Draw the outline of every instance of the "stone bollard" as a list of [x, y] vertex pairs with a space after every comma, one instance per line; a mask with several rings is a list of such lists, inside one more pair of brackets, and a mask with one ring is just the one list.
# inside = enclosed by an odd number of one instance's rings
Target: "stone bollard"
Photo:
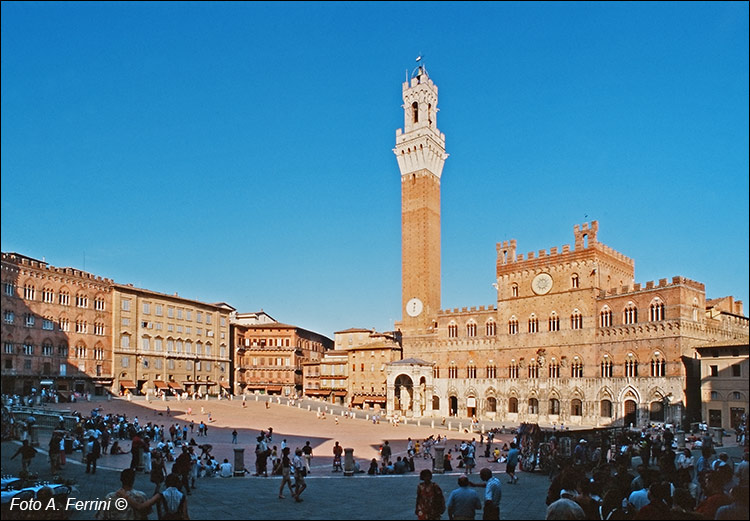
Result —
[[244, 460], [244, 448], [234, 448], [234, 468], [233, 477], [243, 477], [245, 473]]
[[196, 400], [196, 395], [194, 392], [192, 395], [192, 400]]
[[434, 420], [431, 420], [431, 424], [430, 424], [432, 429], [434, 429]]
[[231, 400], [229, 401], [233, 401], [234, 397], [234, 395], [230, 395], [229, 399]]
[[353, 476], [354, 472], [354, 463], [353, 448], [345, 448], [344, 451], [345, 454], [344, 459], [344, 476]]
[[445, 446], [433, 446], [434, 453], [432, 471], [435, 474], [443, 474], [445, 471], [444, 460], [444, 456]]
[[448, 425], [447, 429], [448, 431], [452, 430], [452, 422], [448, 422], [448, 424], [446, 425]]
[[421, 421], [419, 418], [417, 421], [417, 425], [418, 427], [421, 426]]
[[27, 428], [29, 429], [30, 443], [33, 446], [39, 446], [39, 427], [36, 425], [31, 425]]
[[132, 401], [132, 397], [131, 393], [128, 393], [127, 395], [127, 399], [129, 402]]
[[166, 394], [162, 394], [161, 399], [162, 397], [162, 401], [166, 401]]
[[366, 414], [366, 420], [369, 421], [370, 417], [369, 419], [369, 414]]
[[207, 401], [209, 400], [209, 396], [207, 393], [204, 398], [206, 402]]
[[258, 400], [258, 396], [260, 395], [256, 394], [255, 395], [255, 399], [256, 403]]
[[676, 433], [676, 438], [677, 444], [679, 449], [684, 449], [686, 446], [685, 432], [680, 430], [679, 429]]
[[711, 427], [710, 429], [712, 436], [714, 444], [715, 445], [720, 447], [723, 446], [723, 436], [722, 438], [723, 429], [719, 427]]
[[462, 426], [462, 422], [460, 422], [458, 427], [458, 431], [461, 432], [462, 432], [463, 428]]
[[485, 426], [483, 423], [481, 427], [481, 432], [482, 434], [486, 434], [486, 431]]
[[312, 410], [311, 409], [311, 407], [308, 403], [307, 408], [308, 411]]

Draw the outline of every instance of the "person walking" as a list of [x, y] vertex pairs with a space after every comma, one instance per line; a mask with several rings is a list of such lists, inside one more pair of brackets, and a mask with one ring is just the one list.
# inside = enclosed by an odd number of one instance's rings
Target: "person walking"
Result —
[[22, 444], [11, 458], [13, 459], [20, 454], [21, 456], [22, 468], [22, 472], [26, 473], [29, 469], [31, 461], [36, 454], [37, 454], [37, 450], [30, 444], [28, 439], [24, 439]]
[[150, 476], [150, 481], [155, 484], [154, 495], [158, 493], [162, 483], [164, 482], [166, 473], [165, 463], [162, 451], [156, 450], [152, 450], [152, 466]]
[[306, 441], [306, 445], [302, 448], [304, 459], [306, 471], [308, 474], [311, 473], [311, 462], [313, 455], [313, 451], [309, 441]]
[[516, 446], [516, 442], [512, 442], [508, 453], [506, 467], [506, 472], [509, 477], [509, 484], [517, 483], [518, 479], [515, 475], [515, 471], [518, 460], [520, 453]]
[[459, 488], [453, 490], [449, 496], [447, 503], [447, 507], [449, 519], [454, 520], [471, 520], [475, 519], [475, 514], [477, 510], [482, 508], [482, 504], [477, 493], [470, 486], [470, 482], [467, 476], [463, 475], [458, 478]]
[[302, 452], [301, 448], [297, 448], [292, 463], [295, 473], [295, 491], [293, 495], [296, 502], [300, 502], [304, 501], [300, 497], [301, 493], [307, 488], [304, 477], [306, 473], [302, 456]]
[[492, 475], [492, 471], [488, 468], [482, 468], [480, 471], [480, 478], [486, 483], [471, 483], [473, 487], [485, 487], [484, 502], [483, 520], [499, 520], [500, 512], [499, 508], [502, 495], [501, 484], [500, 479]]
[[383, 446], [381, 450], [381, 460], [387, 465], [390, 460], [392, 452], [388, 441], [386, 439]]
[[237, 436], [238, 438], [238, 433], [236, 429], [234, 429], [232, 433], [232, 444], [236, 444], [238, 443]]
[[439, 520], [446, 508], [445, 500], [441, 487], [432, 481], [432, 474], [430, 470], [426, 469], [421, 471], [420, 478], [422, 482], [418, 484], [415, 513], [419, 520]]
[[292, 464], [289, 456], [290, 452], [289, 447], [284, 447], [282, 450], [281, 466], [282, 476], [282, 481], [279, 490], [279, 499], [284, 499], [283, 492], [285, 483], [293, 497], [295, 495], [295, 491], [292, 485], [291, 476], [291, 468]]
[[96, 473], [96, 469], [97, 461], [101, 454], [101, 445], [99, 441], [94, 436], [90, 436], [88, 443], [86, 459], [86, 473], [92, 472], [92, 474]]
[[336, 472], [343, 471], [342, 463], [341, 461], [341, 457], [343, 453], [343, 449], [340, 445], [338, 441], [336, 441], [333, 450], [334, 457], [333, 460], [333, 468], [332, 472]]

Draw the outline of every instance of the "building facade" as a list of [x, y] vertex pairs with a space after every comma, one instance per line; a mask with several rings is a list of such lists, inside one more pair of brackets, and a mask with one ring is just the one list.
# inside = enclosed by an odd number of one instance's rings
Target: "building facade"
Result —
[[740, 345], [716, 345], [697, 348], [700, 364], [701, 383], [700, 387], [702, 406], [702, 416], [710, 427], [722, 427], [728, 430], [737, 428], [741, 421], [748, 414], [749, 401], [748, 392], [750, 381], [747, 373], [750, 368], [748, 360], [749, 350], [748, 344]]
[[286, 396], [301, 395], [303, 391], [303, 364], [322, 360], [324, 353], [333, 348], [333, 341], [323, 335], [295, 326], [276, 322], [272, 323], [265, 322], [256, 324], [247, 324], [237, 323], [233, 324], [235, 381], [234, 389], [236, 394], [259, 391], [270, 394], [282, 394]]
[[74, 392], [101, 395], [110, 387], [113, 378], [111, 317], [112, 313], [112, 281], [74, 268], [57, 268], [45, 262], [15, 253], [2, 253], [2, 310], [3, 314], [2, 335], [2, 393], [30, 394], [33, 388], [40, 392], [43, 388], [56, 389], [64, 400]]
[[160, 293], [127, 285], [113, 284], [112, 329], [114, 333], [114, 393], [154, 394], [162, 392], [201, 396], [231, 392], [231, 343], [229, 318], [234, 308], [225, 303], [211, 304]]
[[408, 415], [473, 417], [513, 422], [594, 426], [642, 424], [652, 421], [681, 423], [700, 414], [700, 405], [687, 388], [689, 366], [697, 346], [720, 342], [748, 342], [748, 319], [742, 315], [741, 303], [734, 303], [735, 318], [708, 313], [704, 285], [679, 276], [639, 285], [634, 279], [635, 261], [600, 242], [598, 221], [573, 226], [573, 244], [537, 252], [519, 253], [516, 239], [497, 244], [496, 279], [497, 299], [494, 305], [442, 310], [436, 288], [440, 288], [439, 254], [440, 228], [440, 180], [445, 153], [445, 136], [437, 131], [433, 114], [437, 104], [437, 88], [422, 67], [403, 86], [405, 129], [397, 131], [396, 152], [402, 183], [402, 319], [396, 326], [402, 333], [403, 356], [411, 362], [393, 365], [388, 375], [388, 410], [400, 410]]

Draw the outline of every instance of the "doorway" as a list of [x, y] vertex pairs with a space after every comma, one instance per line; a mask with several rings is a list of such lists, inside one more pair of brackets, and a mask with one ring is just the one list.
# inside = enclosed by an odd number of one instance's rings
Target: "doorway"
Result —
[[637, 426], [637, 403], [633, 400], [626, 400], [624, 406], [624, 426]]

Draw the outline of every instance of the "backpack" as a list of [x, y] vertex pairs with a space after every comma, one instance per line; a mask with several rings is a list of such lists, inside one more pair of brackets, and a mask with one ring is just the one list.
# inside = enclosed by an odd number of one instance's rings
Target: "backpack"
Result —
[[163, 520], [178, 520], [183, 519], [182, 512], [186, 496], [183, 494], [179, 504], [177, 510], [173, 512], [169, 511], [168, 506], [166, 499], [162, 495], [160, 499], [162, 513], [160, 519]]

